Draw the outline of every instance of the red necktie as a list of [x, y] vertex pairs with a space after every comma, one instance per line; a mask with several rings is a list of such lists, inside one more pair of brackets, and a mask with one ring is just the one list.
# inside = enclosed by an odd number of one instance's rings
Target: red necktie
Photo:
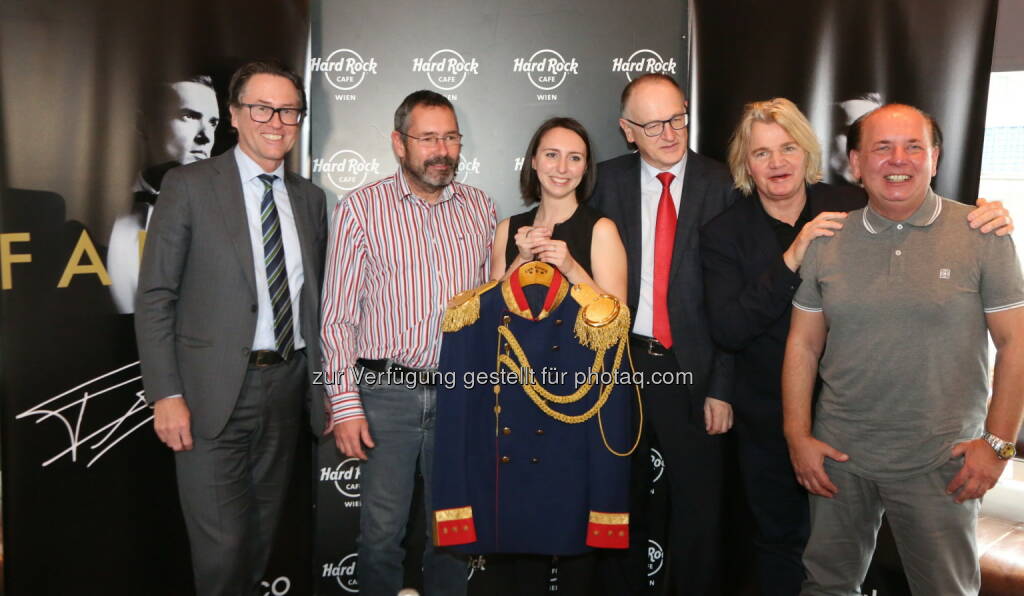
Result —
[[677, 220], [676, 210], [670, 191], [670, 185], [675, 177], [673, 173], [663, 172], [657, 175], [663, 186], [658, 208], [655, 229], [653, 308], [653, 337], [666, 348], [673, 346], [667, 304], [667, 297], [669, 278]]

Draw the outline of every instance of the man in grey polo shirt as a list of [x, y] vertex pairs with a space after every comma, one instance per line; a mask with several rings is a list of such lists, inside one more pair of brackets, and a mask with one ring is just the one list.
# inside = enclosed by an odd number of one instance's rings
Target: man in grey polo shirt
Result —
[[[1022, 417], [1024, 361], [1024, 282], [1011, 238], [974, 233], [964, 222], [969, 207], [937, 196], [929, 186], [937, 166], [941, 136], [933, 120], [916, 108], [892, 103], [867, 114], [851, 127], [850, 162], [869, 195], [868, 207], [850, 214], [850, 224], [833, 237], [814, 240], [803, 263], [783, 369], [783, 395], [785, 434], [798, 480], [811, 494], [811, 536], [803, 558], [808, 577], [801, 594], [859, 594], [871, 557], [883, 512], [888, 516], [912, 591], [916, 594], [977, 594], [981, 581], [974, 535], [980, 497], [995, 484], [1010, 454], [1001, 439], [1015, 438]], [[997, 350], [992, 401], [988, 404], [987, 332], [991, 332]], [[823, 382], [811, 430], [811, 398], [819, 368]]]

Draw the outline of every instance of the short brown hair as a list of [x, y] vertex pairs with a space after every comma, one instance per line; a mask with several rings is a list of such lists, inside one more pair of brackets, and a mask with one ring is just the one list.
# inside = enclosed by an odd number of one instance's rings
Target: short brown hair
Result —
[[237, 69], [231, 78], [229, 85], [229, 104], [236, 106], [241, 104], [241, 95], [247, 83], [252, 76], [259, 74], [267, 74], [286, 78], [293, 84], [300, 98], [301, 108], [305, 113], [307, 102], [302, 77], [277, 60], [261, 60], [248, 62]]
[[[396, 110], [394, 117], [394, 130], [404, 134], [408, 132], [408, 118], [413, 109], [418, 106], [447, 108], [455, 115], [454, 107], [448, 99], [442, 95], [430, 90], [420, 90], [412, 93], [405, 97], [402, 102]], [[456, 125], [458, 121], [456, 115]]]
[[541, 196], [541, 188], [538, 176], [532, 165], [532, 159], [536, 153], [543, 135], [555, 128], [563, 128], [571, 131], [580, 136], [584, 143], [586, 151], [586, 168], [576, 192], [577, 202], [582, 203], [588, 199], [593, 190], [596, 183], [596, 174], [593, 155], [588, 133], [584, 127], [575, 119], [568, 117], [553, 117], [543, 122], [533, 135], [529, 143], [525, 154], [520, 176], [520, 190], [523, 201], [528, 205], [539, 201]]

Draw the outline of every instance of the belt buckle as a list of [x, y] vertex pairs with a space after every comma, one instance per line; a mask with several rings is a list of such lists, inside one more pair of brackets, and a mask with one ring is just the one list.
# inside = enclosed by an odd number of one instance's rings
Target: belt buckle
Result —
[[273, 365], [280, 361], [275, 362], [273, 356], [278, 355], [276, 352], [268, 350], [259, 350], [254, 352], [255, 357], [252, 362], [253, 366], [260, 368], [265, 368]]
[[645, 338], [645, 342], [647, 345], [647, 353], [652, 356], [663, 357], [666, 353], [656, 351], [657, 343], [656, 339], [650, 338]]

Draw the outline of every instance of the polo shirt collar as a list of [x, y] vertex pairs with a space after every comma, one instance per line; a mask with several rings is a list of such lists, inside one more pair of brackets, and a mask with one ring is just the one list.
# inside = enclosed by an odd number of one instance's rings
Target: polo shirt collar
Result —
[[[413, 200], [416, 199], [426, 202], [424, 200], [413, 193], [407, 182], [403, 168], [399, 166], [395, 178], [399, 196], [403, 199]], [[455, 199], [462, 201], [464, 197], [461, 191], [459, 183], [453, 181], [444, 188], [439, 198], [438, 203], [444, 202], [451, 199]]]
[[904, 222], [896, 222], [884, 217], [873, 210], [870, 204], [862, 211], [862, 221], [865, 228], [870, 234], [876, 234], [887, 230], [897, 223], [905, 223], [917, 227], [926, 227], [931, 225], [938, 217], [942, 209], [942, 201], [930, 187], [926, 193], [924, 200], [917, 210]]

